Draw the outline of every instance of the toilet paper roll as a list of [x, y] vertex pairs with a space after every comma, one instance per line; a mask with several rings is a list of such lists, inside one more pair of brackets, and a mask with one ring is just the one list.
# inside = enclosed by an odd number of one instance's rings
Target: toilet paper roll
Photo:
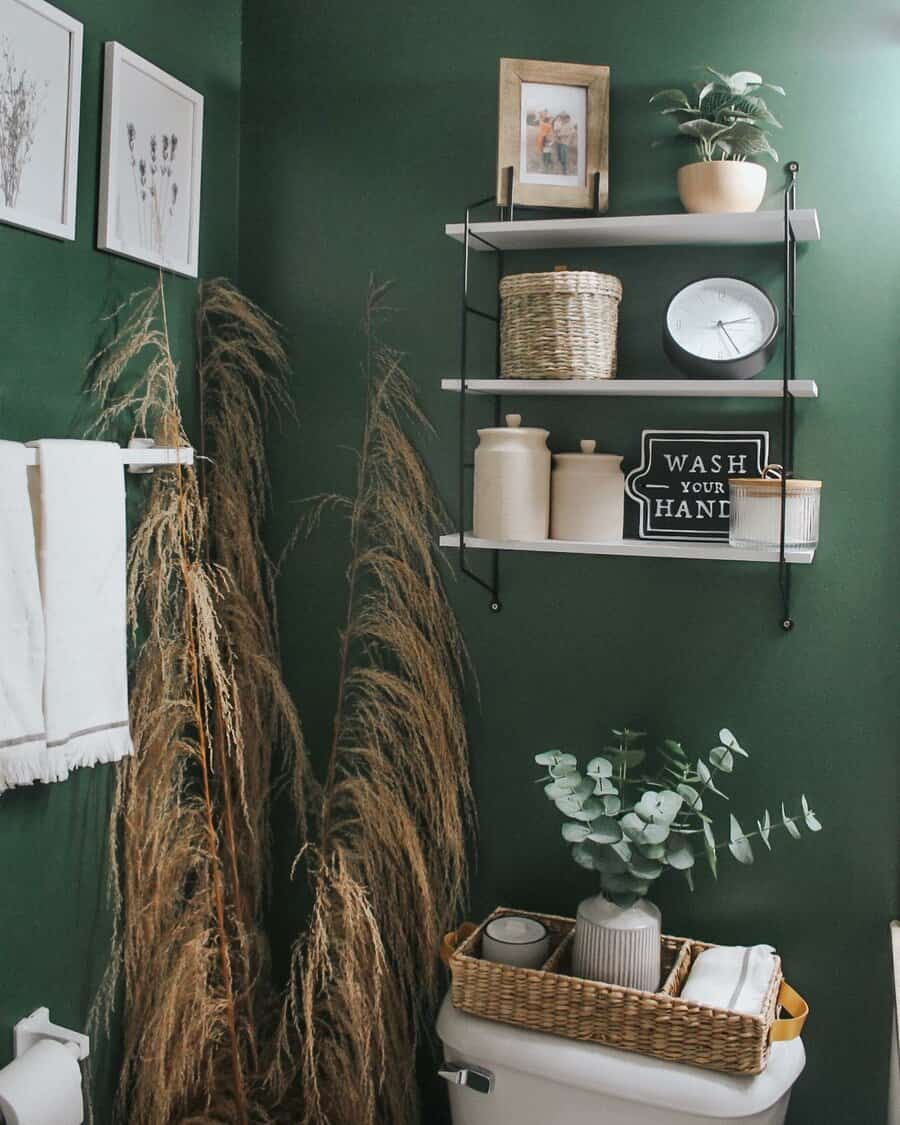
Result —
[[0, 1120], [7, 1125], [82, 1125], [84, 1118], [80, 1067], [76, 1055], [68, 1048], [55, 1040], [41, 1039], [0, 1072]]

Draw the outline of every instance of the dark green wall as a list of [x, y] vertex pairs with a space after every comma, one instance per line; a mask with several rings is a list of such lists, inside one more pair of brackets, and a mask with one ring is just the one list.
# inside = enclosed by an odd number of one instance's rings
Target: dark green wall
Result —
[[[496, 68], [500, 55], [610, 64], [612, 70], [611, 213], [675, 210], [674, 171], [689, 150], [649, 147], [662, 130], [646, 101], [653, 90], [693, 78], [696, 64], [758, 69], [787, 88], [781, 154], [801, 161], [801, 202], [819, 208], [825, 238], [801, 257], [800, 376], [819, 380], [822, 398], [798, 407], [798, 471], [824, 479], [823, 540], [814, 568], [796, 568], [795, 633], [782, 634], [772, 567], [651, 560], [509, 556], [502, 561], [504, 612], [492, 617], [482, 592], [462, 579], [451, 590], [481, 682], [481, 702], [470, 699], [472, 768], [481, 819], [472, 911], [477, 916], [499, 903], [571, 913], [591, 885], [562, 849], [557, 818], [532, 783], [531, 754], [552, 744], [589, 754], [602, 745], [604, 728], [626, 721], [706, 750], [727, 722], [754, 754], [736, 791], [735, 810], [751, 818], [763, 803], [810, 794], [827, 830], [798, 844], [783, 840], [751, 870], [728, 865], [718, 886], [702, 875], [695, 895], [671, 881], [660, 897], [667, 930], [725, 942], [771, 941], [782, 951], [791, 981], [811, 999], [807, 1069], [796, 1091], [791, 1122], [878, 1125], [884, 1120], [889, 990], [886, 924], [898, 907], [897, 788], [897, 471], [900, 146], [892, 107], [900, 100], [900, 25], [891, 6], [878, 0], [676, 4], [651, 0], [612, 5], [578, 0], [555, 7], [512, 0], [324, 5], [289, 0], [256, 0], [246, 6], [241, 218], [241, 282], [286, 325], [291, 341], [302, 435], [273, 436], [277, 542], [284, 539], [298, 497], [349, 485], [361, 420], [358, 323], [369, 269], [399, 281], [395, 327], [439, 436], [426, 449], [443, 491], [453, 496], [455, 401], [439, 392], [439, 378], [456, 373], [460, 252], [440, 231], [493, 186], [496, 125]], [[281, 595], [284, 659], [313, 747], [322, 747], [333, 707], [345, 540], [328, 527], [291, 557]], [[734, 271], [781, 293], [778, 250], [637, 250], [567, 254], [568, 265], [612, 270], [624, 279], [621, 373], [649, 376], [669, 370], [660, 352], [660, 316], [674, 287], [704, 272]], [[606, 401], [574, 403], [520, 403], [527, 422], [549, 425], [556, 449], [586, 435], [634, 460], [642, 426], [778, 425], [776, 411], [746, 404]], [[293, 893], [281, 883], [274, 922], [283, 942], [291, 931]], [[507, 268], [551, 267], [559, 255], [514, 258]]]
[[[123, 3], [118, 0], [75, 0], [62, 6], [85, 25], [77, 234], [73, 245], [0, 224], [0, 437], [13, 440], [81, 435], [91, 414], [82, 393], [85, 366], [104, 334], [101, 319], [132, 291], [155, 282], [154, 270], [95, 250], [103, 43], [116, 38], [202, 92], [206, 98], [201, 230], [201, 276], [234, 275], [237, 267], [237, 173], [240, 96], [240, 0], [156, 0], [151, 4]], [[12, 1023], [35, 1007], [46, 1003], [56, 1021], [81, 1028], [105, 965], [109, 942], [109, 919], [105, 901], [107, 829], [114, 768], [106, 766], [75, 773], [67, 784], [36, 786], [2, 795], [0, 806], [0, 1066], [11, 1056]], [[167, 281], [174, 348], [184, 370], [190, 371], [195, 283], [187, 278]], [[96, 1045], [98, 1125], [109, 1121], [108, 1095], [113, 1079], [108, 1050]], [[193, 396], [185, 379], [185, 406], [190, 415]]]

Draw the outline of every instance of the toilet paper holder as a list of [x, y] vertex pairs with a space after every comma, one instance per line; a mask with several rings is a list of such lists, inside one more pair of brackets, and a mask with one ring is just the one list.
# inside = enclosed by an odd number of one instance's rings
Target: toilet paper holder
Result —
[[54, 1040], [73, 1050], [73, 1054], [80, 1060], [86, 1059], [90, 1052], [90, 1039], [88, 1035], [51, 1023], [49, 1008], [40, 1007], [14, 1025], [14, 1054], [17, 1059], [43, 1038]]

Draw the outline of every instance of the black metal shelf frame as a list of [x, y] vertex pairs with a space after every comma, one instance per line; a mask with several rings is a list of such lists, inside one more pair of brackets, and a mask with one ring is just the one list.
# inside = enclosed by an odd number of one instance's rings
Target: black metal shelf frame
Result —
[[[504, 251], [472, 230], [472, 213], [483, 207], [496, 204], [496, 197], [491, 195], [467, 205], [464, 219], [460, 330], [460, 384], [458, 420], [457, 526], [460, 572], [489, 593], [491, 612], [501, 611], [499, 549], [493, 549], [489, 579], [483, 578], [468, 566], [465, 537], [467, 484], [466, 472], [474, 466], [466, 461], [469, 316], [494, 323], [496, 338], [495, 360], [496, 378], [500, 378], [500, 339], [499, 310], [492, 314], [471, 304], [469, 288], [470, 244], [473, 239], [495, 253], [497, 290], [504, 274]], [[787, 181], [783, 198], [784, 230], [783, 245], [785, 286], [783, 320], [783, 358], [781, 412], [782, 475], [778, 577], [781, 608], [781, 627], [787, 633], [795, 627], [791, 614], [791, 564], [786, 558], [787, 481], [793, 476], [795, 427], [795, 401], [789, 387], [796, 374], [796, 338], [797, 242], [790, 220], [791, 212], [797, 208], [797, 187], [799, 164], [793, 160], [786, 165]], [[515, 221], [515, 207], [513, 203], [513, 169], [505, 170], [508, 206], [498, 208], [498, 221]], [[500, 426], [502, 393], [493, 394], [494, 426]], [[594, 192], [596, 214], [597, 186], [596, 182]]]

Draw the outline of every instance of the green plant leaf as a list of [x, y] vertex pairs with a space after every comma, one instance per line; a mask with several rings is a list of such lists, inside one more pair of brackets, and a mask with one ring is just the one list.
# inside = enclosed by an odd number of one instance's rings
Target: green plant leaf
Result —
[[698, 91], [698, 106], [702, 107], [703, 102], [706, 96], [716, 88], [716, 82], [708, 82]]
[[728, 84], [731, 90], [737, 94], [745, 94], [750, 87], [756, 87], [762, 84], [762, 77], [754, 72], [746, 71], [740, 71], [731, 75], [728, 80]]
[[711, 772], [706, 764], [702, 759], [698, 759], [696, 766], [697, 775], [708, 791], [712, 792], [726, 800], [728, 800], [727, 796], [718, 789], [713, 782]]
[[624, 874], [627, 869], [625, 861], [611, 847], [600, 847], [593, 850], [593, 861], [595, 869], [609, 875]]
[[803, 812], [804, 820], [808, 829], [813, 832], [820, 831], [823, 827], [809, 806], [806, 798], [802, 794], [801, 803]]
[[557, 764], [562, 758], [571, 758], [574, 764], [575, 759], [572, 755], [568, 755], [559, 750], [551, 749], [535, 755], [534, 760], [538, 765], [552, 766]]
[[570, 843], [580, 843], [587, 839], [590, 832], [590, 827], [586, 824], [571, 822], [567, 822], [562, 825], [562, 833], [563, 839]]
[[664, 869], [664, 865], [660, 862], [648, 859], [639, 854], [634, 854], [631, 862], [628, 866], [629, 872], [638, 879], [651, 881], [659, 877]]
[[558, 779], [577, 774], [580, 780], [580, 775], [577, 768], [577, 762], [562, 761], [548, 767], [548, 771], [553, 778]]
[[682, 807], [683, 803], [683, 797], [677, 791], [667, 790], [663, 790], [658, 794], [659, 806], [659, 810], [654, 819], [659, 822], [669, 824], [675, 819]]
[[[690, 102], [686, 95], [682, 90], [675, 88], [669, 88], [656, 92], [649, 100], [650, 104], [654, 104], [661, 101], [666, 101], [674, 103], [677, 106], [684, 108], [690, 108]], [[619, 732], [614, 731], [617, 735]]]
[[795, 822], [787, 816], [783, 801], [781, 807], [781, 812], [782, 822], [785, 828], [794, 839], [801, 839], [801, 833]]
[[604, 810], [604, 814], [608, 816], [615, 816], [620, 812], [622, 805], [621, 798], [616, 795], [605, 795], [600, 798]]
[[678, 870], [686, 870], [694, 866], [695, 857], [689, 842], [684, 836], [674, 833], [669, 838], [666, 849], [665, 863]]
[[694, 812], [699, 812], [703, 807], [701, 796], [695, 788], [685, 783], [681, 783], [676, 786], [676, 790], [682, 797], [688, 809]]
[[669, 826], [665, 824], [652, 823], [647, 825], [644, 830], [642, 841], [649, 844], [661, 844], [669, 837]]
[[724, 747], [717, 747], [712, 749], [709, 753], [710, 762], [719, 769], [727, 773], [732, 773], [734, 766], [734, 757], [730, 750]]
[[710, 121], [702, 118], [683, 122], [678, 125], [679, 132], [695, 139], [701, 139], [709, 143], [713, 142], [728, 130], [730, 126]]
[[616, 795], [618, 791], [614, 783], [608, 777], [602, 777], [597, 780], [593, 787], [593, 791], [597, 796]]
[[730, 836], [729, 849], [736, 860], [743, 864], [752, 864], [754, 860], [752, 849], [749, 842], [746, 838], [742, 828], [733, 813], [730, 817]]
[[573, 787], [558, 781], [554, 781], [544, 786], [544, 792], [548, 798], [554, 801], [560, 798], [570, 796]]
[[603, 884], [615, 893], [629, 893], [641, 896], [645, 895], [649, 889], [649, 883], [636, 878], [627, 873], [621, 874], [604, 876]]
[[577, 843], [572, 846], [571, 853], [574, 860], [579, 866], [591, 870], [595, 870], [594, 857], [589, 847], [582, 843]]
[[636, 812], [630, 812], [621, 818], [619, 822], [623, 832], [628, 839], [637, 842], [643, 840], [644, 831], [647, 825]]
[[633, 743], [645, 737], [646, 732], [640, 731], [633, 731], [627, 728], [620, 730], [613, 729], [612, 733], [621, 740], [625, 747], [629, 747]]
[[694, 883], [692, 871], [690, 868], [686, 868], [683, 872], [691, 892], [694, 893]]
[[687, 761], [687, 757], [680, 742], [666, 738], [663, 743], [664, 749], [673, 756], [685, 762]]
[[746, 121], [738, 120], [728, 127], [726, 131], [714, 138], [714, 143], [727, 154], [733, 156], [748, 157], [760, 155], [768, 155], [777, 160], [779, 156], [771, 145], [765, 133], [757, 126]]
[[765, 846], [771, 851], [771, 845], [769, 840], [771, 829], [771, 821], [768, 809], [766, 809], [762, 821], [757, 820], [757, 824], [760, 836]]
[[626, 863], [630, 862], [633, 853], [632, 848], [628, 842], [624, 839], [611, 846], [611, 850]]
[[586, 774], [590, 777], [597, 778], [606, 778], [611, 777], [613, 770], [613, 765], [606, 757], [598, 756], [590, 760], [585, 769]]
[[748, 753], [741, 747], [737, 739], [731, 731], [727, 728], [722, 728], [719, 732], [719, 739], [723, 746], [731, 750], [732, 752], [744, 757], [749, 757]]
[[716, 842], [711, 824], [708, 820], [704, 820], [703, 825], [705, 854], [710, 868], [714, 878], [717, 878], [717, 863]]
[[640, 854], [649, 859], [656, 860], [664, 858], [666, 854], [666, 847], [662, 844], [650, 844], [643, 843], [635, 845], [636, 849]]
[[591, 821], [588, 839], [599, 844], [611, 844], [618, 843], [622, 838], [622, 830], [618, 821], [613, 818], [601, 815]]

